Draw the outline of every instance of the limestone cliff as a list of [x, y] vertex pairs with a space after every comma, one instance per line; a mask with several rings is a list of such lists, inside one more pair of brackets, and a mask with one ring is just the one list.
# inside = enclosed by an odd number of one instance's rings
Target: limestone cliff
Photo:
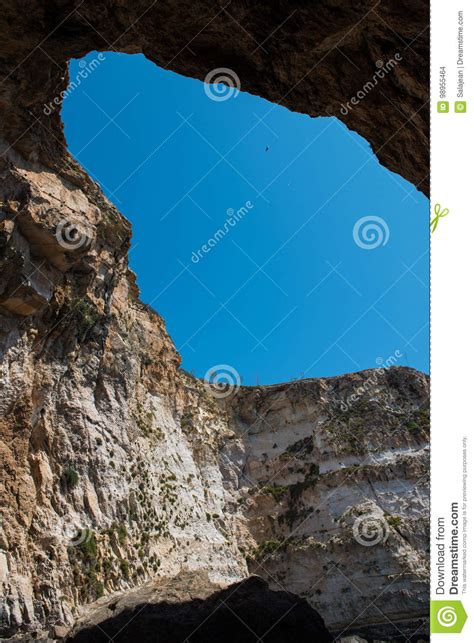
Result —
[[[236, 391], [226, 398], [180, 369], [180, 359], [159, 315], [139, 301], [135, 278], [126, 265], [131, 227], [66, 151], [58, 112], [46, 117], [42, 107], [67, 86], [66, 60], [95, 48], [142, 52], [159, 64], [202, 79], [210, 68], [225, 65], [237, 69], [243, 88], [312, 115], [335, 112], [380, 57], [390, 55], [400, 44], [380, 19], [389, 21], [408, 44], [405, 66], [391, 75], [383, 90], [400, 105], [396, 110], [375, 91], [345, 120], [371, 141], [385, 164], [426, 188], [426, 68], [416, 54], [426, 46], [426, 3], [383, 2], [374, 11], [364, 2], [283, 3], [232, 3], [229, 7], [208, 2], [17, 2], [4, 7], [0, 52], [2, 125], [0, 209], [0, 343], [2, 374], [0, 413], [1, 486], [0, 565], [2, 637], [25, 631], [57, 631], [73, 624], [84, 605], [159, 580], [176, 578], [181, 572], [205, 575], [211, 586], [223, 587], [256, 572], [275, 589], [295, 592], [315, 606], [331, 630], [393, 640], [402, 632], [423, 639], [427, 602], [427, 377], [412, 370], [399, 368]], [[296, 11], [263, 46], [267, 53], [236, 34], [235, 18], [261, 43], [296, 7]], [[361, 76], [339, 65], [334, 73], [337, 49], [355, 58]], [[192, 38], [194, 55], [181, 47]], [[407, 118], [416, 126], [400, 127]]]
[[312, 380], [268, 387], [241, 390], [232, 401], [231, 424], [244, 438], [246, 458], [241, 471], [240, 486], [248, 531], [255, 542], [247, 557], [250, 571], [264, 576], [275, 589], [282, 587], [305, 597], [318, 609], [331, 631], [341, 634], [355, 633], [371, 639], [392, 639], [401, 634], [408, 638], [422, 636], [428, 598], [429, 464], [428, 449], [428, 383], [426, 377], [410, 369], [394, 368], [366, 372], [322, 380]]

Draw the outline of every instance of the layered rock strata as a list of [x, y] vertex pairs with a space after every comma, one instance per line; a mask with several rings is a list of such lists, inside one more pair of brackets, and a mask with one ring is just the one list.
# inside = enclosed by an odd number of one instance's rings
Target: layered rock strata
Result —
[[[401, 632], [422, 638], [427, 606], [427, 377], [407, 368], [240, 390], [223, 400], [197, 379], [180, 370], [180, 358], [158, 314], [140, 302], [134, 276], [126, 265], [131, 227], [66, 151], [59, 112], [44, 110], [68, 86], [67, 61], [94, 49], [142, 52], [159, 65], [200, 79], [217, 66], [226, 66], [238, 72], [242, 88], [309, 115], [336, 114], [370, 141], [382, 162], [426, 190], [427, 158], [427, 4], [388, 2], [373, 7], [367, 3], [325, 2], [317, 4], [247, 3], [101, 2], [11, 2], [3, 9], [0, 53], [1, 91], [0, 285], [2, 394], [0, 402], [1, 498], [0, 548], [1, 636], [24, 632], [47, 632], [72, 625], [84, 606], [114, 592], [124, 593], [155, 580], [174, 578], [182, 572], [207, 575], [219, 588], [245, 578], [253, 571], [267, 579], [273, 591], [290, 591], [308, 599], [332, 631], [393, 639]], [[403, 48], [403, 61], [346, 116], [338, 112], [377, 66]], [[374, 531], [380, 541], [370, 546], [358, 541]], [[356, 400], [344, 411], [353, 392]], [[192, 40], [192, 54], [183, 45]]]

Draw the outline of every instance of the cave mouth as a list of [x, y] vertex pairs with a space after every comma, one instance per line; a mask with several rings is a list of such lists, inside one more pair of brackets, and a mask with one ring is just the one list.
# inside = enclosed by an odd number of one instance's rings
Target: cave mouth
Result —
[[183, 359], [183, 367], [201, 378], [219, 367], [243, 384], [268, 384], [304, 377], [330, 376], [379, 366], [386, 362], [428, 371], [428, 199], [409, 182], [381, 166], [367, 142], [335, 117], [310, 118], [238, 90], [239, 78], [222, 69], [211, 78], [228, 82], [210, 85], [161, 69], [141, 55], [90, 52], [85, 58], [70, 61], [70, 77], [76, 83], [63, 102], [62, 113], [69, 150], [133, 226], [130, 266], [136, 272], [142, 300], [161, 314]]

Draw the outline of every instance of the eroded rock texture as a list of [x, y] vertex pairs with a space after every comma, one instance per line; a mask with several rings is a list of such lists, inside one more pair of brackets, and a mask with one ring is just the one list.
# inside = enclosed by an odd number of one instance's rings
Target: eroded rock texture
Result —
[[[428, 598], [428, 500], [429, 496], [428, 415], [428, 383], [426, 377], [410, 369], [394, 368], [385, 371], [371, 371], [322, 380], [312, 380], [268, 387], [242, 389], [232, 402], [231, 425], [245, 437], [245, 460], [241, 474], [241, 505], [245, 507], [246, 526], [255, 544], [247, 556], [249, 571], [265, 576], [273, 589], [282, 587], [306, 597], [322, 614], [329, 628], [340, 635], [361, 634], [370, 639], [422, 637]], [[349, 402], [354, 391], [356, 400]]]
[[[21, 631], [61, 632], [72, 624], [84, 605], [114, 591], [123, 593], [155, 579], [171, 579], [183, 571], [206, 574], [219, 588], [244, 578], [252, 571], [267, 579], [272, 589], [296, 592], [320, 612], [330, 630], [392, 640], [406, 633], [422, 639], [427, 606], [427, 377], [402, 368], [243, 390], [223, 401], [199, 381], [180, 370], [180, 359], [160, 317], [140, 302], [133, 275], [126, 266], [131, 227], [66, 152], [58, 111], [46, 116], [44, 109], [67, 85], [66, 60], [95, 49], [143, 52], [158, 64], [201, 79], [215, 66], [229, 66], [241, 76], [242, 88], [311, 115], [334, 113], [373, 75], [375, 63], [402, 51], [403, 61], [344, 120], [372, 143], [383, 163], [425, 189], [427, 118], [427, 3], [309, 2], [294, 3], [126, 2], [17, 2], [2, 7], [0, 53], [2, 121], [0, 239], [0, 286], [2, 385], [0, 412], [2, 515], [0, 530], [1, 636]], [[355, 539], [358, 524], [368, 515], [384, 528], [379, 543], [369, 547]]]

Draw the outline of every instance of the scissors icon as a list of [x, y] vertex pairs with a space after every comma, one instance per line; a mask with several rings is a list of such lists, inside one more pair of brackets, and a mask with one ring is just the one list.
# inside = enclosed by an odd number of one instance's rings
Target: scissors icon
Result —
[[441, 211], [441, 206], [438, 202], [434, 207], [434, 211], [435, 215], [433, 219], [432, 219], [430, 223], [431, 233], [434, 233], [438, 225], [439, 220], [449, 214], [449, 209], [445, 208]]

